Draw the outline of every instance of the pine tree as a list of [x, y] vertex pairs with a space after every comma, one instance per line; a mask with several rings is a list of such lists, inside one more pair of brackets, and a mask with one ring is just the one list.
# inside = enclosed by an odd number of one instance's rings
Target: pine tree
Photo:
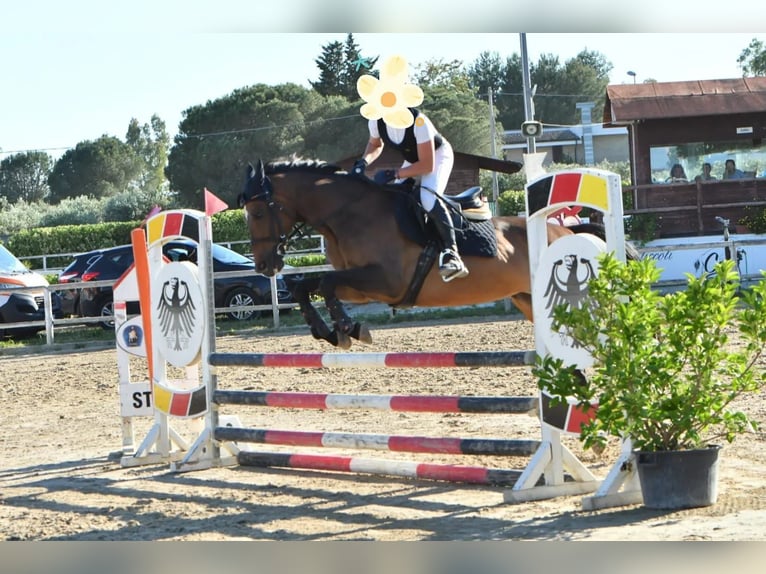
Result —
[[320, 94], [324, 96], [340, 95], [351, 101], [355, 101], [359, 98], [356, 87], [357, 80], [361, 75], [370, 74], [378, 58], [364, 58], [357, 43], [354, 39], [353, 34], [349, 33], [344, 43], [337, 41], [332, 42], [323, 46], [321, 55], [315, 61], [320, 71], [320, 76], [317, 82], [310, 82], [313, 88]]

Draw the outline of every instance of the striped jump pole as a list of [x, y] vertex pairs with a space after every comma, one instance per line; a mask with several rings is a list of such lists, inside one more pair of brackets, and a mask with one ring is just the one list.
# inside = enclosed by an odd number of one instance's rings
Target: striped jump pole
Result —
[[521, 471], [506, 469], [492, 469], [481, 467], [424, 463], [379, 459], [368, 459], [355, 457], [280, 453], [267, 453], [247, 451], [240, 451], [237, 457], [239, 464], [243, 466], [270, 467], [372, 474], [394, 476], [415, 479], [422, 479], [497, 486], [511, 486], [520, 478]]
[[532, 456], [540, 445], [540, 441], [534, 440], [513, 439], [509, 440], [501, 439], [437, 438], [417, 436], [402, 436], [375, 434], [299, 431], [226, 427], [215, 428], [214, 436], [215, 440], [264, 444], [330, 448], [361, 449], [380, 450], [400, 452], [467, 455]]
[[353, 408], [407, 412], [479, 413], [532, 414], [536, 412], [539, 405], [539, 397], [497, 397], [463, 396], [395, 395], [360, 395], [321, 393], [277, 392], [233, 390], [216, 390], [213, 394], [213, 403], [219, 404], [328, 410], [333, 409], [349, 409]]
[[334, 353], [282, 354], [278, 353], [256, 354], [210, 353], [209, 364], [213, 366], [315, 368], [341, 367], [346, 368], [444, 368], [467, 367], [517, 367], [534, 365], [536, 355], [536, 351], [509, 351], [505, 352], [418, 352], [396, 353]]

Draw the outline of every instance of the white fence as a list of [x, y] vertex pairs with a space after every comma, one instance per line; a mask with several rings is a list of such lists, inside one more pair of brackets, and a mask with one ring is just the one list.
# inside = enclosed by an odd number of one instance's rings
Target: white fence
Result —
[[[55, 340], [55, 329], [70, 326], [89, 324], [99, 324], [109, 320], [109, 317], [103, 316], [59, 318], [54, 318], [52, 314], [52, 293], [57, 291], [88, 288], [111, 287], [117, 281], [111, 280], [93, 281], [49, 285], [44, 291], [45, 307], [45, 320], [13, 323], [0, 323], [0, 329], [36, 327], [44, 327], [46, 334], [46, 345], [52, 345]], [[271, 310], [274, 327], [279, 327], [280, 317], [280, 310], [297, 308], [297, 303], [279, 304], [277, 300], [277, 277], [270, 277], [271, 304], [218, 308], [214, 309], [218, 315], [228, 312], [249, 310], [262, 311]], [[280, 273], [284, 275], [327, 271], [333, 268], [328, 265], [287, 268]], [[214, 278], [235, 277], [252, 275], [252, 271], [229, 271], [214, 273]], [[30, 288], [10, 288], [8, 291], [39, 291], [40, 287]]]
[[[103, 280], [49, 285], [44, 291], [45, 313], [45, 320], [9, 323], [0, 323], [0, 330], [14, 328], [45, 327], [46, 345], [52, 345], [55, 340], [55, 329], [86, 324], [99, 324], [109, 319], [102, 316], [82, 317], [54, 318], [52, 314], [52, 293], [67, 290], [80, 290], [86, 288], [112, 287], [117, 280]], [[271, 311], [275, 328], [279, 326], [279, 310], [296, 308], [297, 304], [279, 304], [277, 300], [277, 279], [273, 276], [270, 280], [271, 303], [267, 305], [258, 305], [218, 308], [214, 309], [218, 315], [228, 312], [253, 310], [258, 311]], [[52, 274], [61, 272], [63, 267], [49, 266], [49, 262], [73, 257], [79, 253], [63, 253], [59, 254], [19, 257], [24, 262], [30, 262], [30, 267], [35, 271], [42, 274]], [[333, 267], [327, 265], [318, 265], [284, 269], [281, 275], [301, 274], [326, 271]], [[311, 249], [289, 251], [288, 255], [296, 255], [316, 253], [325, 254], [324, 238], [317, 235], [309, 238], [317, 240], [318, 247]], [[223, 278], [253, 275], [253, 271], [229, 271], [214, 273], [214, 277]], [[9, 288], [8, 291], [20, 292], [39, 291], [40, 287], [30, 288]], [[231, 249], [235, 244], [247, 244], [247, 241], [219, 243]], [[36, 267], [34, 262], [40, 262], [43, 267]]]

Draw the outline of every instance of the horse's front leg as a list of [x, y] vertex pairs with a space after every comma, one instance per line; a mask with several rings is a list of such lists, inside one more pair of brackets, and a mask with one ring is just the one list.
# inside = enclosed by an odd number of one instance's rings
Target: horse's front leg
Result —
[[372, 344], [372, 337], [368, 327], [362, 323], [356, 322], [349, 316], [336, 293], [339, 286], [348, 287], [362, 293], [371, 291], [385, 283], [385, 275], [380, 273], [379, 266], [367, 266], [360, 268], [330, 272], [324, 275], [319, 285], [319, 290], [325, 301], [327, 309], [335, 327], [335, 331], [338, 335], [339, 346], [346, 348], [351, 347], [349, 337], [354, 338], [364, 343]]
[[329, 327], [316, 309], [311, 303], [310, 298], [311, 293], [316, 286], [313, 281], [304, 279], [296, 284], [292, 293], [299, 306], [300, 313], [309, 327], [314, 338], [327, 341], [334, 346], [338, 346], [338, 338], [336, 331], [331, 331]]

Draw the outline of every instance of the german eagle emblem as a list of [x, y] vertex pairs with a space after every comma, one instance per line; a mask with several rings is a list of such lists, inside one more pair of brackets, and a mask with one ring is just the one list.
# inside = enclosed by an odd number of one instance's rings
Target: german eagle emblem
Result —
[[574, 253], [554, 262], [551, 271], [549, 281], [544, 294], [545, 306], [549, 318], [553, 318], [553, 309], [561, 304], [565, 304], [571, 308], [581, 308], [584, 304], [588, 297], [588, 282], [595, 274], [591, 261], [585, 258], [578, 258]]
[[190, 296], [188, 285], [176, 277], [171, 279], [163, 284], [160, 300], [157, 306], [158, 317], [162, 334], [175, 351], [181, 351], [187, 346], [192, 335], [196, 308]]

